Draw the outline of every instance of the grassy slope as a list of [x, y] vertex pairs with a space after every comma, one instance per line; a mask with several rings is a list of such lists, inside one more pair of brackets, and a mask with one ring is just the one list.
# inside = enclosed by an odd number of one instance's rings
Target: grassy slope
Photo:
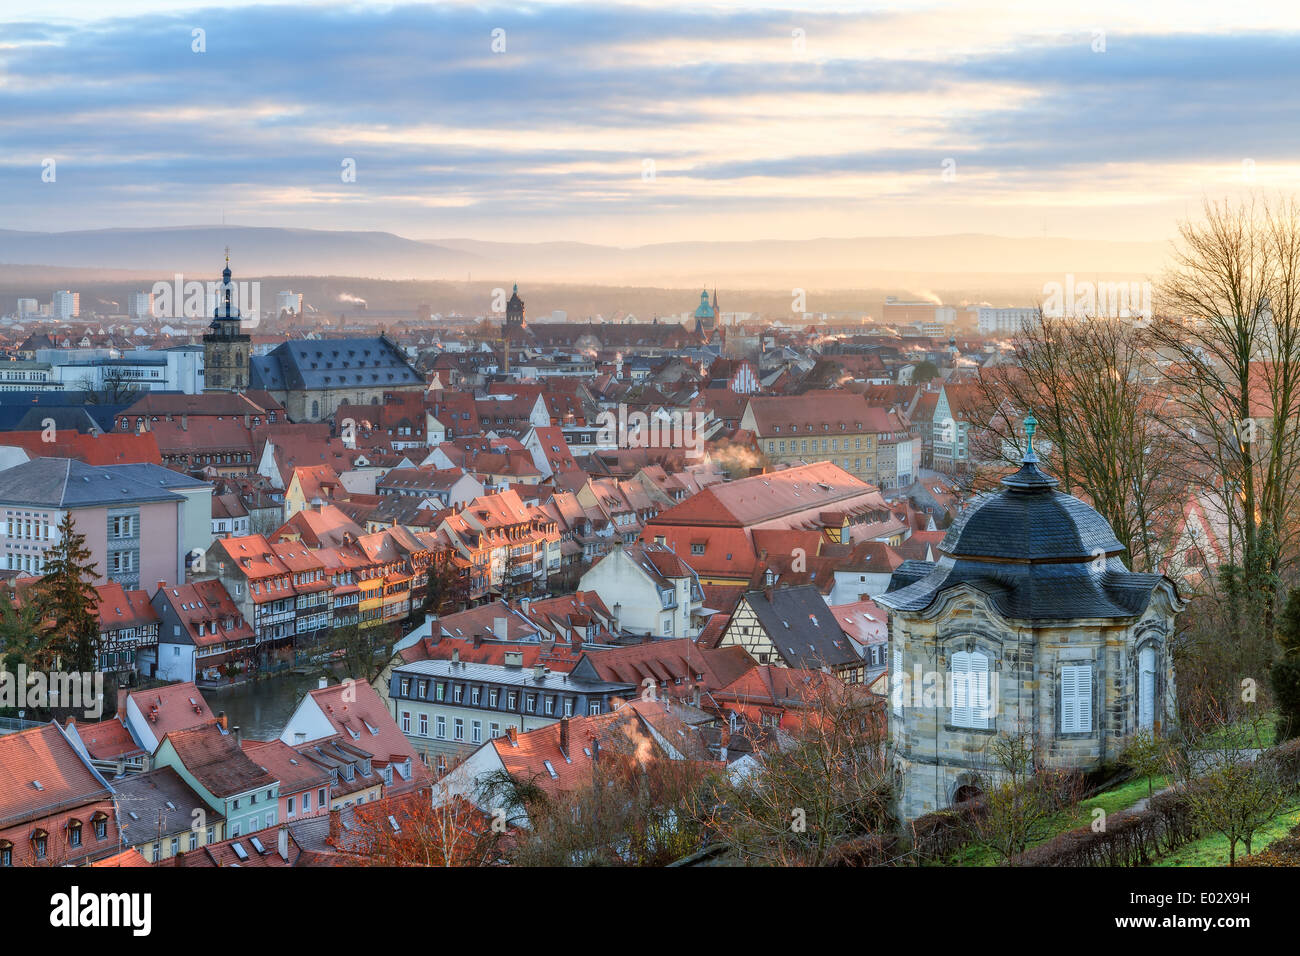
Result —
[[[1184, 846], [1153, 864], [1161, 867], [1216, 866], [1227, 865], [1229, 860], [1228, 839], [1218, 834], [1212, 834]], [[1287, 835], [1291, 828], [1300, 823], [1300, 802], [1286, 808], [1267, 825], [1256, 833], [1252, 847], [1253, 853], [1259, 853], [1275, 840]], [[1246, 853], [1244, 846], [1238, 842], [1236, 858], [1241, 859]]]
[[[1127, 808], [1148, 796], [1148, 786], [1145, 778], [1139, 778], [1080, 802], [1072, 812], [1058, 814], [1051, 821], [1049, 831], [1030, 845], [1037, 845], [1063, 832], [1092, 824], [1094, 810], [1099, 807], [1108, 815]], [[984, 846], [968, 846], [953, 856], [946, 865], [955, 866], [1000, 866], [1003, 860], [996, 851]], [[1165, 778], [1157, 777], [1152, 779], [1152, 792], [1157, 792], [1167, 784]]]

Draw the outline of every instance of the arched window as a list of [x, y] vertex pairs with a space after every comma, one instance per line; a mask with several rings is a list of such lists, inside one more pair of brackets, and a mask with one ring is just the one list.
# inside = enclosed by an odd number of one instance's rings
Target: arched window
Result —
[[989, 713], [989, 664], [987, 655], [977, 651], [971, 652], [955, 652], [951, 658], [952, 705], [950, 722], [952, 726], [980, 729], [988, 727]]
[[312, 403], [311, 416], [314, 418], [319, 417], [319, 402], [314, 400]]
[[1156, 712], [1156, 654], [1154, 646], [1148, 644], [1139, 651], [1138, 672], [1138, 730], [1149, 730], [1154, 727]]

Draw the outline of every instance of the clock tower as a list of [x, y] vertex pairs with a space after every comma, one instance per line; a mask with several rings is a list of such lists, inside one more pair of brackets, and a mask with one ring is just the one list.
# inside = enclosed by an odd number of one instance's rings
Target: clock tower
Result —
[[204, 355], [204, 392], [242, 391], [248, 388], [249, 374], [250, 336], [241, 331], [241, 317], [238, 305], [238, 293], [232, 281], [227, 248], [225, 269], [222, 274], [223, 280], [217, 291], [217, 302], [208, 331], [203, 337]]

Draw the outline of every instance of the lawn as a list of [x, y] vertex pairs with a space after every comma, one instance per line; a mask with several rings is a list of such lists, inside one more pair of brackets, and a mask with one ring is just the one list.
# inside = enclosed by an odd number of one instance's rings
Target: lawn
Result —
[[[1030, 846], [1037, 845], [1061, 833], [1092, 824], [1094, 809], [1100, 808], [1108, 815], [1128, 808], [1148, 796], [1148, 785], [1145, 778], [1137, 778], [1081, 801], [1072, 811], [1058, 814], [1050, 820], [1043, 835], [1038, 839], [1031, 841]], [[1003, 863], [1001, 856], [994, 850], [986, 846], [970, 845], [953, 855], [946, 865], [953, 866], [997, 866]], [[1158, 792], [1168, 784], [1165, 777], [1154, 777], [1152, 781], [1152, 793]]]
[[[1219, 834], [1210, 834], [1177, 850], [1156, 862], [1154, 866], [1169, 867], [1221, 866], [1229, 864], [1229, 849], [1227, 838]], [[1300, 802], [1283, 809], [1279, 815], [1255, 834], [1251, 852], [1259, 853], [1274, 841], [1287, 835], [1290, 830], [1300, 823]], [[1245, 855], [1244, 846], [1239, 842], [1237, 848], [1237, 859]]]
[[1196, 745], [1198, 749], [1213, 750], [1224, 747], [1262, 750], [1273, 746], [1277, 719], [1277, 711], [1266, 711], [1254, 720], [1244, 720], [1234, 725], [1218, 728], [1199, 741]]

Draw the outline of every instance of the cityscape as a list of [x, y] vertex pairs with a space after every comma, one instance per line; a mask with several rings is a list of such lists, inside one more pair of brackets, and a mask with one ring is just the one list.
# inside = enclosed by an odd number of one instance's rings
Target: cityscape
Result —
[[[33, 874], [31, 923], [155, 934], [205, 876], [171, 870], [297, 869], [305, 879], [451, 867], [517, 880], [534, 869], [859, 869], [918, 915], [981, 866], [1056, 929], [1065, 892], [1100, 893], [1089, 929], [1250, 929], [1265, 925], [1271, 868], [1300, 865], [1300, 221], [1291, 102], [1274, 92], [1299, 63], [1295, 11], [1265, 3], [1240, 25], [1208, 8], [1001, 4], [593, 4], [16, 3], [0, 23], [0, 185], [0, 869]], [[1107, 116], [1099, 126], [1060, 156], [1063, 129]], [[395, 899], [413, 884], [375, 882], [372, 899]]]

